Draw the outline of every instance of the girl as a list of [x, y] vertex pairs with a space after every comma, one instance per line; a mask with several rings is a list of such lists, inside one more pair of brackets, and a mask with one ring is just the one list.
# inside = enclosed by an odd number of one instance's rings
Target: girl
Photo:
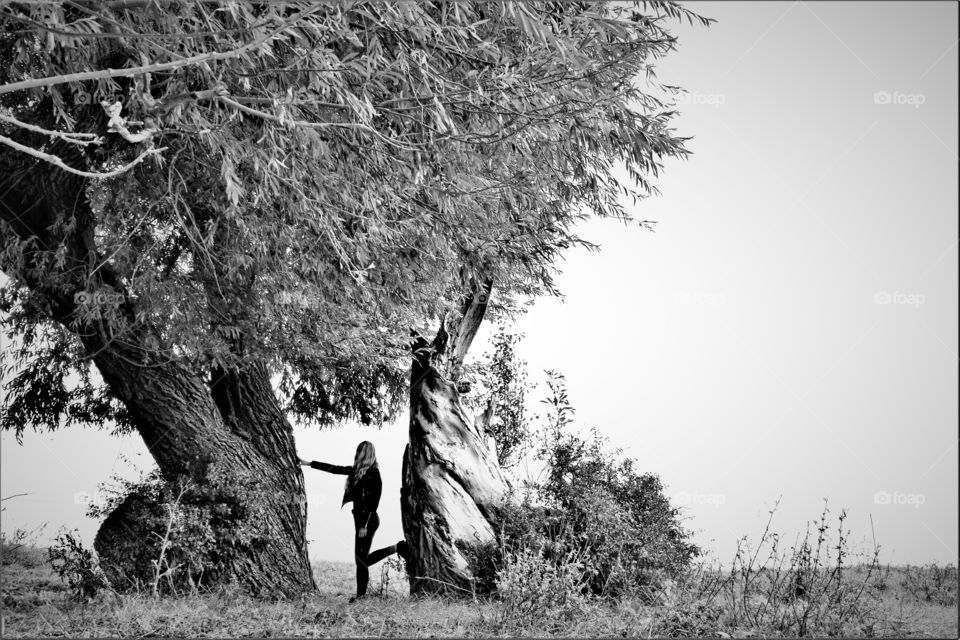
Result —
[[342, 506], [348, 502], [353, 502], [353, 515], [355, 527], [355, 556], [357, 567], [357, 594], [350, 602], [365, 596], [369, 575], [368, 567], [397, 552], [405, 561], [408, 556], [407, 542], [403, 541], [370, 553], [373, 537], [380, 523], [377, 513], [382, 490], [382, 484], [373, 444], [365, 440], [358, 445], [353, 466], [338, 466], [316, 461], [299, 460], [301, 465], [308, 465], [314, 469], [347, 476]]

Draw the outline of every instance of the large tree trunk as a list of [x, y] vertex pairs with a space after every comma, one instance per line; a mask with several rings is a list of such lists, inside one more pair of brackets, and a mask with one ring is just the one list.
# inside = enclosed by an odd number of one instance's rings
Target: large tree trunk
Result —
[[[133, 413], [139, 431], [167, 481], [188, 479], [198, 486], [190, 505], [229, 511], [235, 519], [216, 517], [216, 549], [200, 558], [202, 571], [182, 567], [171, 583], [182, 585], [191, 580], [206, 586], [235, 582], [254, 595], [288, 598], [315, 588], [306, 545], [306, 510], [303, 477], [297, 460], [291, 428], [275, 401], [266, 370], [259, 366], [219, 376], [213, 385], [175, 364], [144, 369], [107, 357], [96, 359], [105, 380], [118, 392]], [[153, 575], [153, 560], [158, 560], [159, 540], [165, 533], [167, 514], [138, 495], [132, 495], [102, 525], [94, 542], [102, 565], [114, 586], [121, 588], [148, 581]], [[172, 563], [184, 555], [174, 553]]]
[[459, 319], [446, 322], [431, 345], [421, 339], [415, 346], [411, 374], [409, 442], [404, 454], [401, 500], [403, 529], [412, 556], [408, 566], [412, 592], [470, 593], [475, 589], [474, 576], [470, 561], [470, 548], [497, 542], [498, 507], [506, 496], [507, 484], [481, 424], [473, 421], [460, 402], [457, 385], [463, 361], [484, 314], [491, 283], [486, 283], [464, 306]]
[[[0, 264], [6, 271], [46, 297], [50, 318], [69, 328], [82, 341], [114, 395], [126, 405], [138, 430], [166, 480], [188, 479], [202, 488], [228, 490], [226, 479], [245, 488], [234, 497], [219, 495], [217, 508], [231, 507], [234, 518], [217, 517], [220, 536], [211, 552], [217, 565], [201, 579], [208, 585], [237, 582], [254, 594], [291, 597], [315, 587], [306, 547], [306, 510], [303, 477], [295, 452], [292, 429], [276, 402], [266, 368], [251, 362], [238, 369], [214, 376], [181, 362], [167, 361], [148, 346], [158, 339], [151, 329], [132, 320], [136, 310], [123, 303], [133, 329], [118, 340], [98, 323], [76, 324], [76, 293], [104, 283], [122, 291], [122, 281], [95, 247], [93, 216], [88, 204], [83, 179], [41, 164], [36, 166], [8, 150], [0, 153], [0, 170], [6, 176], [0, 198], [0, 238], [7, 242], [30, 240], [33, 247], [23, 263]], [[153, 573], [151, 561], [157, 559], [154, 533], [165, 533], [148, 515], [163, 515], [151, 501], [135, 496], [124, 501], [104, 522], [94, 543], [105, 569], [118, 588], [132, 585]], [[67, 249], [60, 282], [43, 281], [38, 267], [42, 252], [53, 250], [63, 242]], [[72, 231], [55, 222], [73, 219]]]

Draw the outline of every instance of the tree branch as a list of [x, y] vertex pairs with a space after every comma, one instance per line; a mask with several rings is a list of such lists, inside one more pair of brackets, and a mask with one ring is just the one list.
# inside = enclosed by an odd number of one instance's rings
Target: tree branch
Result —
[[73, 168], [68, 165], [59, 157], [39, 151], [30, 147], [16, 142], [0, 134], [0, 142], [12, 148], [49, 163], [65, 171], [82, 177], [94, 179], [105, 179], [117, 176], [133, 168], [149, 156], [158, 154], [166, 150], [167, 147], [150, 149], [142, 153], [131, 162], [114, 170], [106, 172], [89, 172]]
[[89, 133], [62, 132], [46, 129], [29, 123], [23, 122], [0, 112], [0, 121], [37, 133], [60, 139], [66, 142], [83, 146], [91, 144], [99, 145], [102, 141], [102, 137]]
[[481, 283], [474, 282], [472, 294], [464, 302], [461, 312], [461, 318], [452, 332], [449, 338], [447, 351], [444, 355], [445, 364], [443, 374], [446, 379], [451, 382], [457, 382], [461, 374], [462, 366], [468, 351], [485, 315], [493, 285], [492, 279], [488, 278]]
[[326, 128], [345, 128], [362, 130], [397, 148], [412, 151], [422, 148], [424, 145], [411, 146], [386, 137], [374, 128], [361, 123], [310, 122], [299, 120], [285, 120], [275, 115], [246, 106], [224, 95], [216, 95], [217, 99], [225, 104], [249, 115], [284, 124], [302, 127], [319, 129]]
[[127, 68], [115, 68], [30, 79], [0, 86], [0, 95], [13, 92], [73, 82], [118, 78], [175, 69], [205, 62], [233, 59], [248, 51], [261, 45], [284, 31], [303, 17], [319, 10], [323, 7], [319, 5], [302, 11], [288, 20], [279, 28], [245, 45], [227, 52], [201, 54], [180, 60], [163, 63], [157, 63]]

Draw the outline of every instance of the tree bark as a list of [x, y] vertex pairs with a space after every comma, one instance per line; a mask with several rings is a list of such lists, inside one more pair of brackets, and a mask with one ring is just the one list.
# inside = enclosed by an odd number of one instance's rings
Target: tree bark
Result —
[[[117, 389], [134, 415], [139, 431], [166, 480], [189, 479], [203, 489], [214, 489], [218, 496], [213, 505], [240, 500], [244, 519], [217, 530], [219, 548], [201, 575], [203, 586], [235, 582], [255, 596], [291, 597], [316, 588], [306, 547], [306, 508], [303, 478], [294, 447], [292, 430], [276, 403], [265, 369], [257, 367], [226, 375], [212, 387], [235, 398], [229, 412], [219, 406], [207, 382], [175, 363], [148, 369], [126, 365], [106, 357], [97, 357], [97, 366], [112, 389]], [[132, 586], [153, 571], [151, 560], [157, 560], [157, 545], [149, 543], [164, 535], [164, 515], [135, 495], [123, 503], [101, 526], [94, 544], [108, 577], [116, 587]], [[224, 541], [231, 538], [246, 540], [242, 545], [227, 545]], [[154, 515], [145, 521], [144, 512]]]
[[463, 408], [457, 386], [463, 361], [485, 313], [491, 285], [488, 281], [464, 305], [458, 318], [450, 314], [431, 345], [420, 337], [414, 346], [414, 359], [411, 372], [409, 442], [404, 454], [401, 504], [404, 533], [411, 550], [408, 572], [413, 593], [472, 593], [475, 585], [469, 547], [497, 543], [498, 508], [506, 496], [507, 484], [481, 424], [473, 420]]
[[[128, 407], [137, 429], [166, 480], [186, 478], [203, 488], [212, 485], [214, 476], [238, 480], [257, 489], [244, 492], [243, 529], [232, 536], [228, 519], [224, 537], [242, 541], [228, 544], [221, 540], [213, 551], [218, 566], [203, 576], [206, 585], [237, 582], [252, 594], [291, 597], [316, 588], [306, 548], [306, 510], [303, 478], [295, 450], [292, 429], [276, 401], [265, 366], [246, 362], [234, 371], [220, 372], [214, 377], [181, 361], [165, 359], [149, 346], [157, 334], [133, 321], [135, 310], [126, 307], [132, 329], [117, 341], [109, 329], [95, 323], [75, 324], [75, 294], [105, 282], [121, 292], [122, 280], [96, 250], [93, 215], [84, 192], [85, 180], [53, 168], [28, 165], [8, 151], [0, 151], [0, 168], [6, 176], [0, 198], [0, 236], [13, 241], [33, 240], [34, 244], [24, 263], [0, 265], [11, 275], [47, 297], [49, 317], [73, 332], [84, 345], [114, 395]], [[126, 500], [103, 523], [94, 543], [104, 568], [118, 588], [132, 585], [152, 570], [157, 529], [145, 528], [142, 516], [157, 509], [138, 496]], [[67, 248], [66, 263], [56, 282], [47, 281], [36, 267], [43, 252], [53, 250], [63, 242]], [[75, 224], [69, 235], [54, 223], [73, 217]]]

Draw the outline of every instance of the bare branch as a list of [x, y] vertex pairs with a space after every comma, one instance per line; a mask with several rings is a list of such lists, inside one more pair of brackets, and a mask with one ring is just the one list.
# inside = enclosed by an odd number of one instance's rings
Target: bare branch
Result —
[[0, 143], [54, 165], [63, 170], [76, 175], [93, 179], [106, 179], [120, 175], [136, 166], [148, 156], [155, 155], [165, 151], [166, 147], [147, 150], [129, 163], [111, 171], [105, 172], [89, 172], [73, 168], [68, 165], [60, 158], [18, 143], [0, 134]]
[[0, 121], [37, 133], [60, 139], [70, 143], [85, 146], [91, 144], [99, 145], [102, 141], [102, 137], [89, 133], [61, 132], [47, 129], [28, 123], [23, 122], [5, 114], [0, 113]]

